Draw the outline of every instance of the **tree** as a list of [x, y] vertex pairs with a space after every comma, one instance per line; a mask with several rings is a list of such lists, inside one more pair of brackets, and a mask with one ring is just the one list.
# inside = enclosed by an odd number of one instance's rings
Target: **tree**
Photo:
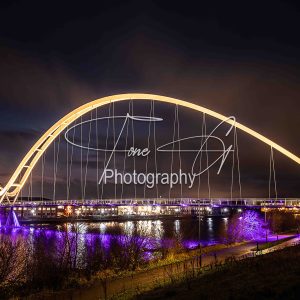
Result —
[[256, 212], [251, 210], [248, 210], [240, 215], [235, 215], [229, 222], [227, 234], [227, 238], [230, 243], [234, 242], [238, 242], [244, 240], [254, 240], [263, 237], [265, 234], [265, 230], [269, 230], [264, 228], [265, 226], [263, 218]]

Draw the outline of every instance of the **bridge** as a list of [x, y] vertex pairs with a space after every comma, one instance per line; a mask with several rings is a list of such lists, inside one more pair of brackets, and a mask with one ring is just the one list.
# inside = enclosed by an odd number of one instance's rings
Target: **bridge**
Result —
[[[269, 181], [269, 198], [242, 198], [241, 193], [240, 173], [239, 177], [239, 198], [211, 198], [213, 197], [203, 198], [169, 197], [157, 198], [149, 198], [145, 195], [141, 197], [105, 199], [98, 195], [97, 200], [86, 199], [85, 192], [88, 162], [86, 166], [85, 175], [81, 174], [82, 200], [72, 200], [68, 191], [66, 200], [57, 200], [55, 193], [56, 178], [59, 150], [54, 150], [54, 174], [53, 199], [39, 201], [31, 200], [29, 196], [27, 201], [23, 201], [20, 195], [26, 183], [31, 182], [33, 170], [39, 161], [44, 162], [46, 150], [58, 140], [58, 148], [60, 135], [64, 133], [67, 141], [71, 143], [72, 151], [70, 155], [67, 147], [67, 167], [66, 186], [69, 191], [72, 163], [73, 147], [79, 147], [74, 141], [75, 129], [72, 141], [67, 139], [68, 132], [78, 126], [73, 123], [81, 119], [81, 126], [85, 123], [103, 119], [107, 120], [111, 117], [98, 118], [97, 109], [109, 105], [109, 113], [111, 104], [114, 113], [114, 103], [129, 101], [129, 112], [131, 107], [133, 114], [133, 102], [150, 101], [151, 105], [150, 116], [147, 120], [152, 122], [159, 119], [154, 117], [154, 103], [156, 102], [174, 105], [175, 109], [173, 144], [180, 141], [178, 128], [178, 136], [175, 136], [175, 126], [179, 128], [178, 111], [179, 106], [184, 107], [203, 114], [201, 148], [192, 152], [197, 152], [196, 161], [200, 153], [200, 160], [203, 151], [207, 155], [209, 150], [204, 148], [210, 136], [206, 132], [205, 116], [207, 115], [221, 121], [220, 125], [225, 124], [231, 126], [226, 135], [234, 128], [234, 145], [223, 152], [216, 161], [221, 160], [223, 164], [230, 151], [236, 152], [237, 147], [236, 128], [264, 143], [270, 148], [270, 179], [273, 172], [274, 174], [275, 188], [277, 196], [273, 150], [277, 151], [299, 165], [300, 158], [283, 147], [259, 133], [236, 121], [234, 117], [228, 117], [206, 108], [189, 102], [169, 97], [150, 94], [121, 94], [101, 98], [87, 103], [77, 108], [66, 115], [49, 128], [36, 142], [24, 157], [8, 181], [6, 185], [0, 188], [0, 207], [5, 208], [13, 207], [17, 209], [30, 207], [34, 208], [67, 207], [101, 207], [142, 206], [181, 207], [227, 207], [280, 208], [300, 208], [300, 202], [299, 198], [271, 198]], [[120, 137], [116, 140], [114, 127], [113, 139], [114, 143], [113, 148], [108, 148], [108, 128], [106, 138], [106, 149], [101, 149], [82, 145], [82, 131], [80, 146], [81, 150], [87, 151], [87, 160], [90, 149], [97, 152], [97, 168], [98, 166], [98, 151], [105, 152], [104, 165], [105, 170], [110, 163], [114, 154], [117, 150], [116, 145]], [[127, 111], [126, 119], [145, 121], [145, 117], [137, 116], [133, 117]], [[88, 113], [91, 113], [89, 121], [82, 121], [82, 117]], [[192, 150], [178, 149], [177, 153], [187, 152]], [[238, 154], [234, 154], [238, 162], [238, 172], [240, 172]], [[102, 181], [97, 172], [97, 184]], [[92, 117], [92, 112], [96, 109], [96, 117]], [[148, 145], [150, 136], [150, 123], [148, 138]], [[126, 120], [120, 132], [125, 128]], [[113, 114], [113, 118], [121, 118]], [[230, 188], [232, 193], [233, 181]], [[155, 124], [154, 126], [154, 139], [155, 137]], [[156, 156], [154, 162], [157, 166]], [[82, 163], [82, 151], [81, 153], [81, 165]], [[211, 166], [207, 163], [207, 169]], [[123, 150], [125, 153], [129, 150]]]

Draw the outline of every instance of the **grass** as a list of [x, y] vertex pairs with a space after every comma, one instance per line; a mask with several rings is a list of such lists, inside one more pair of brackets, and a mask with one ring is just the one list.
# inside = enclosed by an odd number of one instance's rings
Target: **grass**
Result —
[[[153, 261], [148, 264], [143, 270], [148, 270], [154, 268], [165, 266], [176, 263], [185, 261], [190, 259], [196, 256], [199, 256], [200, 251], [199, 247], [195, 249], [191, 250], [183, 250], [179, 253], [173, 252], [172, 251], [168, 254], [166, 258]], [[217, 251], [220, 250], [230, 247], [232, 247], [243, 244], [245, 242], [240, 242], [242, 243], [235, 243], [229, 246], [224, 244], [217, 244], [204, 247], [201, 248], [201, 253], [204, 254]]]
[[[87, 284], [89, 285], [94, 282], [105, 277], [108, 279], [116, 278], [120, 278], [135, 274], [139, 272], [143, 272], [162, 267], [190, 260], [196, 256], [199, 256], [199, 248], [191, 250], [182, 250], [178, 253], [172, 251], [163, 259], [159, 259], [151, 261], [141, 266], [134, 271], [126, 270], [116, 272], [112, 270], [101, 271], [92, 276], [90, 282]], [[222, 244], [218, 244], [202, 247], [201, 251], [202, 255], [224, 249], [225, 248], [237, 246], [242, 244], [245, 242], [239, 242], [241, 243], [236, 243], [229, 245]]]
[[[264, 250], [275, 246], [283, 243], [293, 238], [294, 238], [294, 236], [290, 236], [279, 240], [268, 242], [261, 244], [258, 246], [258, 251]], [[255, 248], [252, 248], [251, 251], [257, 251], [257, 250], [256, 246]]]
[[168, 299], [172, 299], [176, 300], [183, 299], [233, 299], [299, 299], [300, 295], [299, 283], [300, 281], [300, 246], [294, 246], [268, 254], [235, 262], [225, 268], [201, 276], [193, 279], [189, 278], [183, 279], [178, 283], [170, 284], [165, 287], [161, 287], [146, 293], [131, 297], [131, 299], [149, 300]]

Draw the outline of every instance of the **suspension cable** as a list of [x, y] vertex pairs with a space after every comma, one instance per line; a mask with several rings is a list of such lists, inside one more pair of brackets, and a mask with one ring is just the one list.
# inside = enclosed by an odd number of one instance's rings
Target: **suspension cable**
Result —
[[[154, 149], [157, 149], [156, 134], [156, 122], [153, 122], [154, 128], [153, 126], [154, 134]], [[157, 155], [156, 151], [155, 150], [154, 154], [155, 162], [155, 171], [157, 175], [158, 172]], [[153, 111], [153, 119], [155, 116], [155, 102], [156, 101], [152, 100], [153, 104], [152, 103]], [[156, 189], [156, 199], [158, 199], [158, 186], [157, 184], [155, 185]]]
[[71, 151], [70, 161], [69, 168], [68, 176], [69, 174], [68, 180], [68, 184], [67, 182], [68, 187], [67, 194], [67, 200], [69, 200], [70, 196], [70, 190], [71, 182], [72, 170], [73, 162], [74, 148], [75, 136], [77, 125], [76, 127], [77, 121], [76, 119], [74, 125], [72, 140]]
[[[199, 162], [199, 167], [198, 190], [197, 192], [198, 200], [200, 199], [200, 195], [201, 179], [201, 173], [200, 175], [202, 168], [202, 162], [203, 146], [203, 142], [205, 141], [204, 132], [204, 112], [203, 115], [201, 127], [201, 145], [200, 149], [201, 149], [199, 157], [200, 157]], [[199, 203], [200, 205], [200, 200]]]
[[208, 149], [208, 141], [206, 136], [207, 134], [206, 116], [206, 114], [203, 115], [204, 121], [203, 119], [204, 125], [204, 134], [206, 138], [205, 146], [206, 158], [207, 176], [208, 192], [208, 198], [209, 200], [211, 199], [211, 195], [210, 178], [210, 171], [208, 167], [209, 167]]
[[[111, 102], [110, 100], [108, 111], [109, 116], [107, 120], [107, 124], [106, 135], [105, 149], [103, 165], [103, 173], [105, 170], [106, 163], [107, 157], [108, 141], [110, 125], [111, 109]], [[104, 191], [104, 184], [102, 179], [101, 184], [101, 200], [103, 199]]]
[[[132, 131], [133, 147], [135, 150], [135, 139], [134, 126], [134, 122], [132, 118], [131, 122], [132, 126], [131, 126]], [[134, 101], [130, 100], [131, 104], [131, 110], [132, 116], [134, 115], [133, 102]], [[134, 172], [136, 168], [136, 166], [135, 155], [134, 157], [133, 155], [133, 162]], [[135, 197], [134, 197], [136, 201], [137, 192], [136, 189], [136, 185], [134, 183], [134, 193]]]
[[[124, 150], [125, 148], [123, 163], [123, 177], [124, 179], [124, 175], [126, 168], [126, 164], [127, 154], [126, 149], [127, 151], [128, 141], [129, 125], [129, 119], [127, 120], [126, 129], [126, 133], [125, 146]], [[124, 188], [124, 184], [122, 184], [121, 187], [121, 199], [123, 199]], [[129, 101], [128, 108], [128, 113], [130, 113], [130, 103]]]
[[[172, 148], [171, 163], [171, 168], [170, 172], [172, 175], [173, 171], [174, 158], [175, 144], [176, 128], [176, 105], [175, 107], [174, 117], [173, 128], [172, 144]], [[171, 184], [169, 187], [169, 201], [171, 197]]]
[[274, 186], [276, 201], [277, 199], [277, 185], [275, 169], [274, 156], [273, 152], [273, 148], [271, 145], [270, 150], [269, 168], [269, 199], [271, 199], [271, 186], [272, 176], [274, 180]]
[[56, 153], [56, 139], [54, 139], [53, 144], [53, 191], [52, 198], [54, 201], [55, 191], [55, 169]]
[[239, 196], [241, 200], [242, 197], [242, 193], [241, 176], [240, 167], [239, 150], [237, 134], [237, 130], [236, 129], [234, 133], [235, 135], [236, 152], [237, 164], [238, 175], [239, 191]]
[[[151, 129], [151, 122], [152, 124], [151, 120], [153, 105], [152, 101], [150, 101], [150, 115], [149, 113], [150, 118], [148, 128], [148, 132], [147, 145], [149, 151], [150, 145]], [[148, 167], [149, 155], [147, 155], [146, 160], [146, 164], [145, 171], [147, 177], [148, 171]], [[144, 188], [144, 199], [146, 196], [146, 189], [147, 185], [145, 181]]]
[[20, 196], [22, 200], [23, 201], [24, 201], [23, 198], [23, 189], [20, 189]]
[[274, 156], [273, 147], [271, 148], [272, 150], [272, 163], [273, 169], [274, 183], [275, 193], [276, 201], [278, 196], [277, 191], [277, 185], [276, 176], [275, 167], [275, 163]]
[[[115, 104], [113, 101], [112, 105], [113, 119], [113, 141], [114, 145], [116, 145], [116, 141], [115, 126]], [[116, 170], [116, 151], [114, 151], [113, 154], [113, 160], [114, 170]], [[114, 191], [115, 199], [117, 199], [117, 182], [115, 182], [114, 187]]]
[[272, 153], [272, 147], [269, 149], [271, 149], [269, 159], [269, 174], [268, 189], [268, 197], [270, 200], [271, 196], [271, 184], [272, 168], [272, 157], [271, 159]]
[[[96, 154], [96, 185], [97, 195], [97, 199], [98, 201], [100, 197], [99, 182], [99, 152], [97, 149]], [[99, 147], [98, 142], [99, 141], [98, 138], [98, 107], [96, 107], [95, 112], [96, 116], [95, 118], [96, 124], [95, 123], [96, 136], [96, 149], [100, 148]]]
[[[201, 149], [199, 157], [200, 157], [199, 162], [199, 169], [198, 188], [198, 193], [197, 191], [198, 199], [198, 234], [199, 244], [201, 248], [200, 239], [201, 241], [201, 223], [200, 204], [200, 194], [201, 180], [202, 162], [203, 147], [203, 143], [206, 139], [204, 136], [204, 112], [203, 114], [201, 128]], [[200, 251], [201, 253], [201, 249], [200, 247]]]
[[32, 172], [31, 170], [30, 177], [30, 198], [32, 202], [33, 188], [33, 184], [32, 179], [33, 175], [32, 177]]
[[42, 158], [42, 162], [41, 167], [42, 165], [41, 174], [41, 201], [44, 197], [44, 180], [45, 164], [45, 158], [46, 152], [44, 152]]
[[[69, 174], [69, 144], [70, 143], [66, 142], [66, 173], [67, 173], [66, 177], [67, 181], [66, 188], [66, 197], [68, 201], [69, 199], [68, 190]], [[69, 128], [69, 124], [67, 127], [67, 131]]]
[[[181, 156], [181, 152], [180, 135], [180, 130], [179, 115], [179, 111], [177, 103], [176, 106], [176, 112], [177, 128], [177, 136], [178, 144], [179, 164], [179, 168], [181, 172], [182, 166]], [[183, 185], [181, 180], [180, 188], [181, 194], [180, 194], [181, 196], [181, 200], [183, 196]]]
[[80, 156], [80, 169], [81, 185], [81, 196], [82, 200], [84, 198], [83, 195], [83, 119], [81, 115], [80, 120], [80, 124], [81, 122], [80, 129], [80, 137], [81, 141]]
[[92, 112], [91, 110], [90, 119], [89, 125], [88, 140], [88, 145], [86, 157], [85, 173], [84, 176], [84, 183], [83, 196], [84, 194], [83, 200], [85, 200], [86, 192], [86, 186], [87, 176], [89, 160], [90, 144], [91, 129], [92, 125], [91, 127], [92, 121], [91, 123], [92, 117]]
[[56, 198], [56, 188], [57, 172], [58, 164], [60, 148], [60, 143], [61, 135], [59, 135], [58, 139], [57, 148], [54, 164], [55, 169], [54, 172], [54, 184], [53, 197], [54, 202]]
[[233, 144], [232, 161], [231, 176], [231, 180], [230, 195], [231, 201], [233, 197], [233, 193], [234, 177], [235, 164], [236, 146], [236, 140], [235, 135], [236, 127], [234, 127]]

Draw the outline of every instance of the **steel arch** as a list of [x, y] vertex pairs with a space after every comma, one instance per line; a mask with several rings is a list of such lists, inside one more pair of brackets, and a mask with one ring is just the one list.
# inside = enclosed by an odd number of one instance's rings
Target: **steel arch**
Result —
[[4, 199], [10, 200], [11, 198], [15, 202], [21, 189], [22, 189], [32, 170], [41, 156], [57, 136], [70, 124], [83, 115], [92, 110], [110, 103], [129, 100], [151, 100], [173, 104], [189, 108], [206, 114], [232, 125], [250, 135], [254, 137], [280, 152], [287, 157], [299, 164], [300, 164], [300, 158], [286, 149], [257, 132], [223, 115], [196, 104], [174, 98], [152, 94], [134, 93], [127, 94], [121, 94], [104, 97], [87, 103], [70, 112], [58, 121], [41, 136], [28, 152], [18, 166], [6, 185], [0, 189], [0, 203], [2, 203]]

